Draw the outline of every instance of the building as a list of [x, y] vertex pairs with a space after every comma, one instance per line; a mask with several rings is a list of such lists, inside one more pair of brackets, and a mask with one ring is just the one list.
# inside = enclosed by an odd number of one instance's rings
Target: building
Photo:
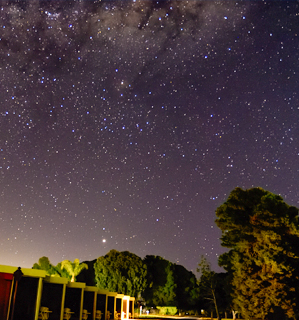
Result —
[[134, 317], [134, 308], [135, 298], [121, 294], [98, 289], [97, 287], [88, 286], [84, 283], [78, 282], [70, 282], [65, 278], [47, 276], [46, 271], [33, 269], [19, 268], [10, 266], [0, 265], [0, 319], [7, 320], [48, 320], [127, 320]]

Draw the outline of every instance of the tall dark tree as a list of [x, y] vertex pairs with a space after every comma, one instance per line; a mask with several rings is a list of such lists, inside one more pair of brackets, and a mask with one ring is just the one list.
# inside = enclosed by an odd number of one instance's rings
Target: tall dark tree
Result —
[[115, 250], [112, 250], [104, 256], [98, 258], [94, 265], [96, 284], [98, 288], [125, 294], [136, 297], [146, 288], [146, 279], [147, 269], [141, 258], [134, 254], [127, 251], [119, 252]]
[[232, 276], [231, 284], [234, 306], [246, 317], [260, 318], [264, 319], [277, 316], [282, 320], [285, 314], [288, 318], [294, 317], [297, 311], [299, 279], [298, 275], [299, 265], [299, 246], [298, 209], [285, 203], [281, 197], [259, 188], [254, 188], [247, 190], [236, 188], [231, 193], [226, 202], [218, 208], [216, 212], [217, 217], [216, 223], [222, 231], [222, 245], [231, 250], [220, 257], [219, 262]]
[[144, 260], [148, 271], [147, 275], [147, 279], [148, 285], [144, 291], [143, 296], [147, 303], [147, 305], [154, 306], [177, 306], [176, 291], [177, 286], [175, 280], [174, 271], [174, 267], [172, 263], [158, 256], [146, 256]]
[[197, 270], [200, 274], [199, 285], [199, 290], [201, 299], [207, 302], [203, 304], [208, 307], [206, 309], [215, 310], [216, 314], [218, 320], [220, 319], [220, 301], [225, 300], [225, 294], [223, 290], [223, 281], [220, 276], [221, 275], [211, 270], [210, 264], [205, 256], [201, 256], [201, 258]]
[[174, 306], [181, 310], [188, 310], [197, 308], [198, 296], [198, 289], [197, 280], [195, 276], [192, 272], [188, 271], [182, 266], [173, 263], [158, 256], [147, 255], [144, 259], [148, 271], [147, 278], [148, 285], [144, 291], [143, 296], [148, 306]]
[[176, 285], [177, 308], [180, 310], [194, 310], [198, 308], [199, 290], [198, 286], [197, 279], [193, 272], [189, 271], [181, 265], [174, 264], [174, 270], [176, 282], [177, 286]]

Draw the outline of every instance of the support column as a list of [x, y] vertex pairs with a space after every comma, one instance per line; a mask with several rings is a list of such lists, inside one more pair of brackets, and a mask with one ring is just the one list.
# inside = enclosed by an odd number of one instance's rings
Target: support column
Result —
[[102, 320], [106, 320], [107, 318], [108, 304], [108, 291], [106, 294], [105, 309], [105, 318]]
[[39, 313], [41, 300], [42, 294], [43, 283], [43, 279], [41, 278], [39, 278], [37, 292], [36, 303], [35, 314], [35, 318], [33, 319], [38, 320]]
[[63, 284], [63, 288], [61, 302], [61, 307], [60, 320], [63, 320], [64, 310], [65, 300], [66, 288], [66, 284]]

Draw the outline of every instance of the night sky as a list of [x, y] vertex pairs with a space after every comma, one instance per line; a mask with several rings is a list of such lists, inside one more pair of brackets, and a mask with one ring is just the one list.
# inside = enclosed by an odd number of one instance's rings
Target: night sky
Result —
[[249, 188], [259, 186], [282, 196], [288, 204], [299, 206], [299, 96], [299, 3], [295, 1], [109, 1], [1, 1], [0, 12], [0, 264], [29, 267], [46, 255], [54, 265], [65, 259], [93, 260], [113, 249], [135, 253], [142, 258], [147, 254], [158, 255], [195, 271], [201, 254], [205, 254], [215, 270], [219, 270], [216, 259], [225, 249], [221, 247], [220, 231], [215, 224], [215, 209], [224, 202], [235, 187]]

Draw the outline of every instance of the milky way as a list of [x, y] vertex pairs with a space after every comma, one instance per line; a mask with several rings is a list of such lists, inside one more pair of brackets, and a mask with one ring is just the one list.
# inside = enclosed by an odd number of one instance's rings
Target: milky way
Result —
[[220, 232], [214, 223], [216, 208], [223, 203], [233, 188], [259, 186], [283, 196], [287, 203], [298, 206], [298, 162], [299, 158], [298, 133], [298, 58], [299, 10], [297, 2], [247, 1], [39, 1], [1, 1], [0, 10], [0, 183], [0, 264], [30, 267], [44, 254], [55, 264], [65, 259], [91, 260], [105, 254], [111, 249], [128, 250], [142, 257], [148, 254], [160, 255], [191, 270], [195, 270], [201, 254], [205, 254], [217, 271], [217, 256], [224, 251], [220, 244]]

